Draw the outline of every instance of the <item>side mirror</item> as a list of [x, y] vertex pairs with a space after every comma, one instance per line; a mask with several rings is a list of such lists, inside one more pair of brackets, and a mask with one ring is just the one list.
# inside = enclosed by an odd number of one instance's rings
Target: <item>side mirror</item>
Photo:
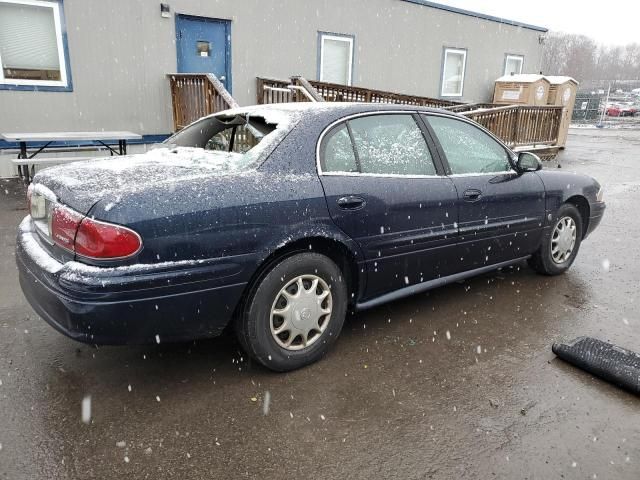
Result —
[[520, 172], [524, 172], [535, 171], [542, 169], [542, 163], [539, 157], [533, 153], [527, 152], [519, 152], [516, 162], [517, 167]]

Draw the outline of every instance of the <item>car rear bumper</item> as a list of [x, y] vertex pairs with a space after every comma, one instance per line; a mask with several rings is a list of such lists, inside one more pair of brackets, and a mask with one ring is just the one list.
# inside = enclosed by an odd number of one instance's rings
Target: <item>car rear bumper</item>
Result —
[[40, 247], [33, 233], [21, 229], [18, 236], [16, 254], [20, 283], [25, 296], [35, 311], [56, 330], [78, 341], [94, 344], [139, 344], [182, 341], [219, 335], [229, 322], [240, 299], [246, 283], [237, 281], [239, 269], [228, 259], [214, 261], [151, 265], [134, 274], [128, 269], [90, 267], [82, 270], [77, 263], [58, 264]]
[[585, 238], [592, 232], [597, 228], [603, 218], [606, 207], [605, 202], [594, 202], [590, 207], [591, 210], [587, 230], [583, 238]]

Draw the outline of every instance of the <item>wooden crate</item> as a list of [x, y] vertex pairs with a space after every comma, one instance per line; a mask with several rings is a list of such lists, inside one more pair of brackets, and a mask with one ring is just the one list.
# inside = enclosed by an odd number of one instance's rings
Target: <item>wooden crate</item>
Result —
[[565, 76], [545, 76], [550, 83], [550, 89], [547, 104], [550, 105], [561, 106], [564, 108], [558, 136], [558, 146], [564, 147], [566, 143], [568, 132], [575, 103], [578, 84], [576, 80], [571, 77]]
[[495, 83], [493, 103], [507, 105], [535, 105], [533, 106], [547, 105], [550, 86], [550, 82], [542, 75], [530, 74], [518, 74], [505, 76], [498, 78]]

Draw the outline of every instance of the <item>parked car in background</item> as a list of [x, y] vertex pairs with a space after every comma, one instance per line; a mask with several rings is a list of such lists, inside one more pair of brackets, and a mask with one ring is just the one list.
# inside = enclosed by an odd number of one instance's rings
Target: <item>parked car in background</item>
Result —
[[47, 169], [37, 174], [29, 191], [29, 214], [18, 229], [17, 258], [22, 289], [34, 309], [53, 327], [76, 340], [97, 344], [142, 343], [190, 340], [218, 335], [227, 325], [233, 326], [244, 349], [256, 360], [277, 372], [298, 368], [320, 359], [338, 338], [348, 309], [361, 310], [525, 260], [538, 272], [554, 276], [567, 270], [575, 259], [582, 241], [598, 226], [605, 208], [599, 183], [590, 177], [554, 170], [541, 170], [540, 160], [531, 153], [516, 154], [484, 128], [462, 116], [439, 110], [400, 105], [295, 103], [236, 109], [203, 118], [169, 138], [160, 149], [124, 158], [84, 162]]
[[607, 104], [605, 112], [607, 116], [617, 117], [634, 116], [638, 113], [639, 109], [633, 102], [619, 102]]

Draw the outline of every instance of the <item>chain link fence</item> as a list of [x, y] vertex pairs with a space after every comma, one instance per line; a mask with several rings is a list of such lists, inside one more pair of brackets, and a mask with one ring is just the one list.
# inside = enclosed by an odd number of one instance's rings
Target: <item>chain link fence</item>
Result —
[[572, 127], [591, 127], [596, 126], [606, 128], [640, 128], [640, 80], [618, 80], [600, 81], [585, 81], [581, 82], [572, 114]]

